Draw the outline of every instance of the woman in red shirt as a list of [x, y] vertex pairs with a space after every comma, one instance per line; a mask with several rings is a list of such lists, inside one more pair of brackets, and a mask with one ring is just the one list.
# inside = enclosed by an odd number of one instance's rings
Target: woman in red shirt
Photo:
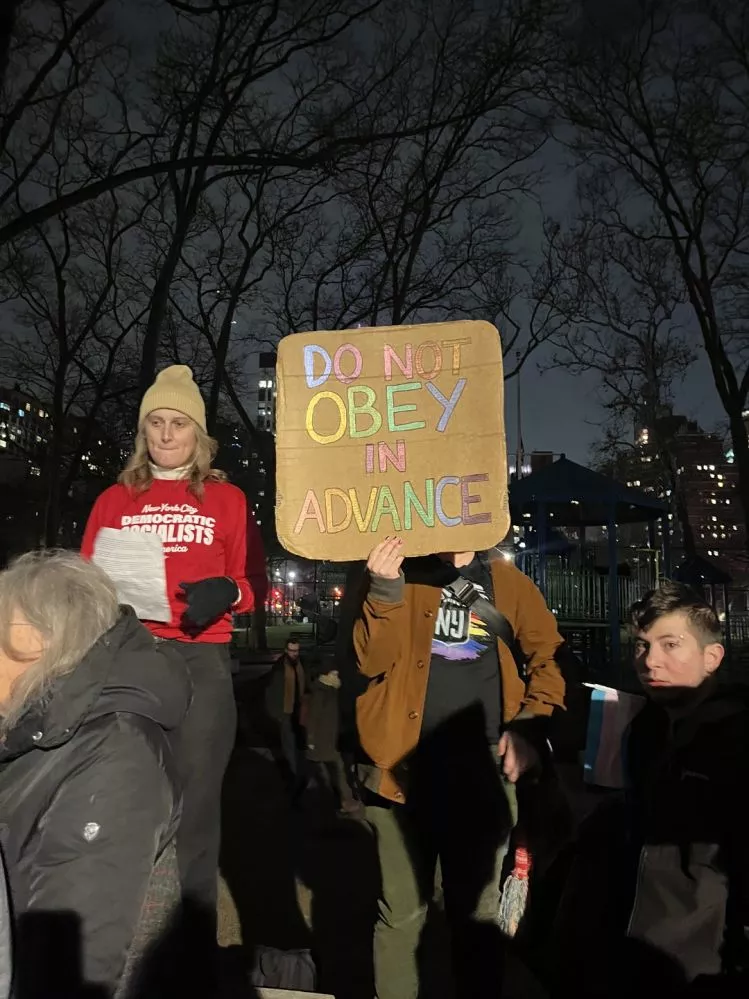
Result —
[[[95, 503], [84, 533], [82, 555], [91, 558], [99, 531], [104, 527], [159, 535], [163, 543], [171, 618], [168, 623], [144, 622], [158, 639], [166, 641], [183, 656], [192, 683], [193, 696], [188, 715], [176, 738], [175, 757], [183, 788], [182, 816], [176, 842], [187, 928], [193, 948], [192, 972], [213, 976], [212, 960], [205, 960], [204, 946], [216, 947], [217, 878], [220, 841], [220, 805], [222, 781], [235, 740], [236, 714], [228, 653], [232, 630], [232, 613], [245, 613], [266, 599], [267, 581], [261, 537], [243, 492], [228, 482], [225, 474], [211, 467], [218, 445], [207, 435], [204, 403], [188, 366], [176, 365], [164, 369], [142, 399], [134, 452], [116, 484], [105, 491]], [[212, 985], [206, 979], [196, 994], [205, 993]]]

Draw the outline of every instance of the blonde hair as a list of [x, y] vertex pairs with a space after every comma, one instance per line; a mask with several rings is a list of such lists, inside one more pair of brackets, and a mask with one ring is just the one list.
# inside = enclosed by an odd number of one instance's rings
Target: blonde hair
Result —
[[[209, 436], [195, 421], [190, 419], [196, 438], [196, 445], [187, 476], [189, 481], [188, 490], [199, 500], [203, 499], [205, 482], [223, 483], [229, 479], [225, 472], [212, 467], [212, 462], [218, 451], [219, 443]], [[137, 494], [146, 492], [154, 480], [145, 430], [145, 423], [141, 423], [135, 441], [134, 451], [117, 480]]]
[[72, 672], [101, 637], [115, 625], [120, 615], [117, 593], [113, 583], [101, 569], [72, 552], [59, 550], [46, 550], [25, 553], [0, 574], [0, 648], [10, 658], [19, 658], [10, 641], [11, 627], [15, 615], [20, 615], [42, 638], [43, 652], [13, 683], [9, 700], [3, 707], [0, 730], [8, 732], [22, 715], [29, 704], [42, 700], [55, 680]]

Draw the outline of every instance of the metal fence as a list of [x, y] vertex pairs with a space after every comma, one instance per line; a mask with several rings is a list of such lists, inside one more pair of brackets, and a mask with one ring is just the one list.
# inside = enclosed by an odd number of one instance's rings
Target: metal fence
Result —
[[[609, 608], [609, 578], [593, 571], [582, 569], [564, 569], [549, 567], [546, 572], [546, 600], [549, 607], [560, 621], [579, 622], [606, 622], [610, 621]], [[632, 604], [642, 597], [649, 584], [636, 578], [618, 576], [617, 580], [618, 600], [618, 620], [622, 623], [627, 620], [628, 612]]]

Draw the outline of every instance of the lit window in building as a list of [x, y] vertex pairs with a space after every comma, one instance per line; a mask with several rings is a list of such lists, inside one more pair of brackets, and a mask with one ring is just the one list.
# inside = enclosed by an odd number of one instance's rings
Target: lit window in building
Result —
[[30, 412], [31, 411], [31, 407], [30, 403], [26, 403], [25, 408], [26, 412]]
[[0, 438], [0, 447], [5, 448], [7, 447], [7, 441], [4, 439]]
[[10, 411], [10, 405], [4, 402], [0, 402], [0, 409], [7, 411]]
[[696, 464], [696, 469], [699, 471], [703, 470], [702, 469], [702, 465], [698, 464], [697, 466]]
[[709, 468], [710, 471], [715, 471], [715, 467], [714, 465], [710, 465]]
[[25, 416], [25, 411], [21, 409], [18, 409], [17, 411], [19, 419]]

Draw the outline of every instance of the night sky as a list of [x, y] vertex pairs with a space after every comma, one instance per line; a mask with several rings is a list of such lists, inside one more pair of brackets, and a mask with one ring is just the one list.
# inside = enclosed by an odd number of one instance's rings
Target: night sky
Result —
[[[601, 435], [602, 411], [596, 400], [596, 377], [571, 377], [564, 369], [548, 370], [554, 349], [544, 346], [529, 359], [521, 374], [523, 434], [526, 451], [540, 450], [562, 453], [579, 462], [589, 463], [592, 443]], [[575, 209], [575, 172], [559, 145], [550, 140], [538, 156], [546, 177], [542, 189], [533, 193], [540, 199], [540, 207], [530, 201], [518, 203], [518, 216], [522, 229], [519, 241], [519, 252], [532, 258], [540, 243], [544, 214], [554, 217], [564, 225], [566, 215]], [[675, 398], [676, 410], [697, 421], [707, 430], [723, 430], [724, 418], [707, 364], [703, 358], [695, 365]], [[123, 18], [130, 36], [141, 53], [149, 50], [161, 24], [159, 8], [141, 4], [114, 5], [116, 23]], [[517, 443], [516, 396], [518, 382], [514, 379], [506, 384], [506, 419], [508, 453], [514, 453]], [[625, 14], [630, 0], [615, 0], [607, 10], [615, 23], [615, 11]], [[6, 306], [1, 313], [6, 326], [13, 329], [13, 317]], [[136, 19], [131, 16], [135, 6], [140, 14]], [[475, 315], [477, 319], [495, 317]]]

